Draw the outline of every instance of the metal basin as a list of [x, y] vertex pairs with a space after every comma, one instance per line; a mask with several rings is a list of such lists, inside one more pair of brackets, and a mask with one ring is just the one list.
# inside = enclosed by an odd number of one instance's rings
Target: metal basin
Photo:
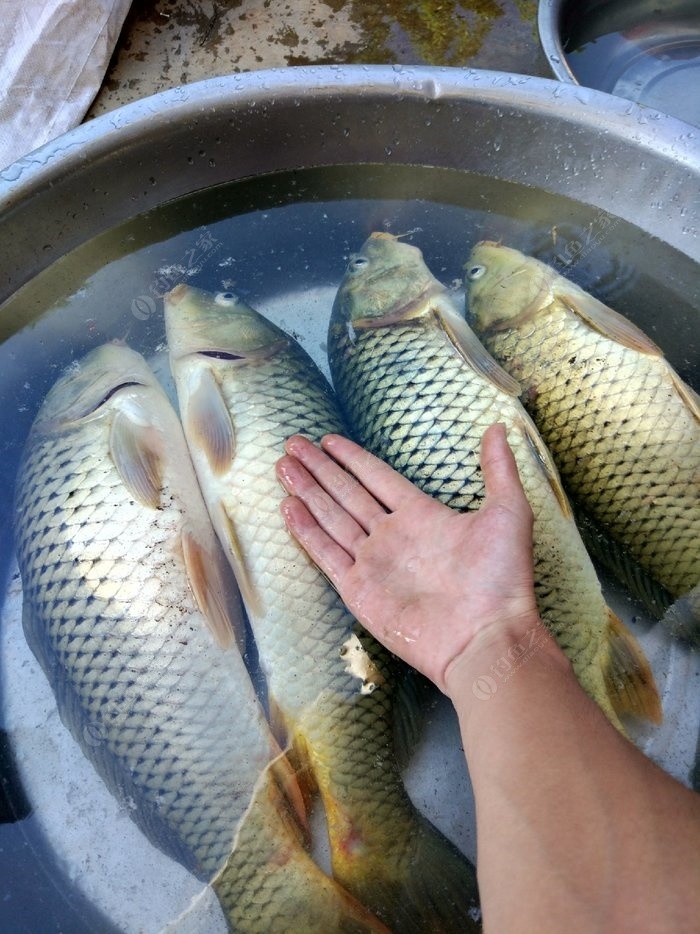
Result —
[[627, 0], [541, 0], [538, 11], [538, 26], [540, 41], [554, 75], [561, 81], [578, 83], [612, 93], [674, 115], [696, 126], [700, 125], [700, 96], [693, 92], [700, 79], [700, 9], [694, 0], [668, 0], [663, 4], [648, 0], [631, 3]]
[[[0, 172], [0, 370], [4, 405], [0, 420], [5, 445], [1, 478], [7, 490], [12, 488], [19, 452], [43, 386], [72, 355], [109, 337], [145, 333], [152, 351], [163, 338], [150, 304], [155, 261], [131, 281], [107, 276], [100, 302], [82, 310], [68, 304], [45, 314], [60, 290], [81, 295], [81, 276], [88, 294], [103, 267], [130, 248], [155, 246], [177, 232], [169, 212], [182, 198], [201, 203], [221, 270], [230, 250], [239, 250], [236, 276], [268, 307], [289, 316], [288, 294], [303, 297], [299, 328], [317, 353], [325, 334], [329, 298], [343, 272], [344, 256], [389, 215], [394, 233], [413, 229], [414, 215], [394, 206], [403, 199], [437, 206], [414, 241], [434, 251], [436, 272], [447, 279], [459, 275], [473, 238], [532, 227], [552, 242], [553, 253], [577, 275], [596, 251], [609, 260], [609, 286], [615, 289], [653, 268], [666, 300], [649, 303], [639, 316], [689, 379], [698, 382], [697, 323], [700, 295], [696, 264], [700, 259], [700, 139], [691, 126], [607, 94], [559, 82], [504, 73], [411, 67], [303, 67], [214, 79], [135, 103], [84, 125]], [[60, 747], [58, 715], [22, 708], [20, 677], [32, 660], [14, 663], [0, 641], [1, 715], [8, 734], [6, 777], [18, 788], [31, 765], [32, 731], [50, 730], [44, 748], [55, 747], [60, 772], [79, 771], [60, 811], [57, 801], [58, 771], [45, 795], [54, 820], [41, 822], [43, 806], [16, 793], [13, 802], [23, 813], [35, 806], [35, 830], [25, 821], [3, 826], [2, 876], [12, 879], [9, 931], [27, 916], [26, 930], [45, 930], [47, 912], [69, 931], [108, 930], [109, 906], [72, 866], [70, 880], [59, 864], [68, 846], [85, 851], [89, 825], [100, 826], [89, 806], [87, 763]], [[459, 842], [468, 851], [474, 840], [455, 724], [424, 744], [412, 792], [444, 807], [449, 831], [458, 825], [445, 801], [457, 808], [468, 825]], [[311, 224], [275, 229], [266, 222], [267, 201], [254, 202], [255, 182], [292, 186], [321, 178], [307, 199], [324, 205]], [[157, 853], [139, 857], [121, 853], [128, 896], [109, 874], [112, 899], [138, 905], [139, 890], [150, 909], [172, 868], [155, 869]], [[688, 775], [686, 760], [675, 766], [671, 748], [694, 715], [695, 707], [671, 705], [667, 726], [645, 747], [683, 779]], [[216, 225], [226, 216], [228, 183], [252, 184], [251, 222], [233, 247]], [[689, 660], [652, 641], [644, 646], [676, 686], [692, 682]], [[0, 566], [12, 575], [11, 503], [7, 496], [0, 515]], [[8, 613], [21, 602], [16, 579], [5, 592], [1, 631], [9, 627]], [[344, 233], [332, 245], [318, 220], [324, 212]], [[473, 227], [462, 220], [465, 197], [479, 204]], [[109, 839], [122, 847], [130, 822], [124, 817]], [[442, 245], [444, 217], [455, 243]], [[170, 888], [186, 891], [186, 882], [173, 875]], [[627, 299], [631, 313], [646, 285]], [[107, 861], [108, 853], [92, 856], [93, 869]], [[13, 721], [4, 719], [14, 693]], [[424, 784], [440, 778], [441, 791]]]
[[4, 255], [0, 276], [0, 301], [72, 248], [111, 227], [168, 200], [223, 182], [267, 173], [312, 166], [371, 163], [436, 166], [466, 170], [563, 195], [621, 217], [697, 259], [700, 247], [681, 208], [694, 202], [700, 162], [698, 143], [680, 123], [650, 115], [604, 95], [563, 87], [545, 79], [501, 73], [412, 67], [328, 67], [259, 72], [213, 79], [141, 100], [83, 125], [0, 172], [0, 240]]

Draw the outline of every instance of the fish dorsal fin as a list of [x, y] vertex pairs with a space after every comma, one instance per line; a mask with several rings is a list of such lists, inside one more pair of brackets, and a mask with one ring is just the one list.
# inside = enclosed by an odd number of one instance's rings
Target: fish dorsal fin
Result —
[[232, 420], [221, 391], [219, 384], [210, 370], [202, 370], [199, 374], [199, 382], [188, 399], [186, 416], [188, 440], [191, 446], [195, 444], [204, 451], [211, 469], [216, 476], [220, 476], [230, 469], [235, 450], [235, 434]]
[[573, 521], [573, 513], [567, 496], [563, 488], [558, 472], [549, 452], [538, 432], [536, 427], [524, 410], [518, 420], [518, 425], [533, 455], [534, 460], [550, 486], [558, 503], [563, 515], [568, 519]]
[[198, 605], [213, 636], [219, 646], [224, 649], [230, 647], [235, 639], [239, 651], [244, 655], [246, 646], [245, 631], [241, 609], [230, 572], [224, 564], [223, 557], [218, 550], [214, 553], [203, 545], [195, 534], [185, 528], [181, 536], [184, 561], [189, 582]]
[[[604, 336], [628, 348], [649, 356], [664, 358], [663, 352], [645, 333], [624, 316], [610, 308], [589, 294], [571, 284], [571, 288], [557, 293], [557, 297], [567, 309], [587, 323], [592, 328]], [[682, 380], [671, 366], [667, 364], [669, 377], [680, 397], [696, 421], [700, 421], [700, 399], [695, 391]]]
[[608, 609], [609, 621], [606, 636], [606, 646], [608, 653], [603, 670], [606, 687], [611, 705], [618, 715], [630, 714], [660, 724], [663, 718], [661, 704], [652, 673], [647, 660], [637, 641], [612, 611]]
[[466, 321], [446, 298], [440, 296], [433, 304], [433, 312], [443, 330], [453, 345], [467, 363], [476, 373], [490, 381], [498, 389], [516, 398], [520, 395], [521, 388], [519, 383], [499, 365], [482, 344]]
[[159, 509], [162, 484], [162, 440], [158, 431], [146, 418], [140, 419], [134, 410], [124, 408], [117, 411], [114, 416], [111, 427], [109, 441], [109, 451], [115, 466], [123, 483], [135, 500], [152, 509]]
[[251, 579], [243, 551], [236, 530], [234, 521], [228, 513], [222, 503], [220, 509], [220, 521], [214, 524], [219, 532], [219, 536], [235, 576], [242, 597], [249, 614], [254, 617], [261, 617], [264, 613], [264, 605]]
[[628, 348], [647, 355], [660, 357], [664, 355], [656, 344], [640, 329], [627, 318], [609, 307], [572, 283], [568, 283], [564, 290], [556, 289], [556, 297], [565, 307], [602, 335]]

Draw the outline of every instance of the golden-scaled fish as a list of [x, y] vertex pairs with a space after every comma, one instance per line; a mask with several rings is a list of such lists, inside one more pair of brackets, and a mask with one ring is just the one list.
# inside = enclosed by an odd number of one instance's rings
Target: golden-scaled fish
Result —
[[[549, 266], [514, 249], [484, 241], [475, 247], [466, 265], [470, 314], [487, 348], [522, 387], [522, 397], [549, 448], [574, 502], [635, 562], [674, 599], [687, 594], [700, 583], [700, 406], [697, 394], [681, 380], [654, 343], [628, 319], [609, 308]], [[682, 632], [684, 616], [695, 619], [695, 633], [700, 645], [700, 621], [697, 596], [678, 603], [673, 625]]]
[[[662, 713], [652, 674], [637, 642], [605, 603], [596, 574], [579, 535], [553, 463], [532, 422], [518, 400], [518, 385], [488, 354], [454, 306], [450, 294], [429, 271], [418, 248], [380, 232], [371, 236], [350, 262], [335, 301], [329, 332], [330, 366], [336, 390], [357, 439], [424, 490], [459, 511], [479, 507], [485, 492], [479, 465], [480, 442], [485, 429], [494, 422], [503, 421], [535, 519], [534, 544], [536, 590], [540, 615], [572, 662], [579, 681], [618, 727], [618, 715], [629, 713], [659, 721]], [[506, 660], [495, 672], [504, 678], [511, 666]]]
[[243, 932], [289, 931], [290, 916], [312, 932], [386, 930], [317, 868], [302, 845], [303, 802], [290, 767], [273, 738], [236, 642], [243, 620], [236, 588], [201, 498], [178, 418], [143, 358], [125, 346], [104, 345], [67, 370], [45, 398], [28, 438], [18, 481], [16, 534], [24, 597], [24, 633], [52, 686], [60, 714], [91, 763], [151, 841], [202, 879], [213, 883], [232, 929]]
[[236, 572], [267, 683], [271, 713], [280, 743], [289, 746], [310, 787], [319, 789], [327, 817], [333, 875], [391, 927], [402, 932], [463, 932], [477, 929], [472, 917], [476, 903], [475, 877], [471, 865], [413, 806], [404, 789], [393, 745], [395, 682], [392, 660], [348, 612], [336, 592], [287, 531], [279, 508], [284, 495], [274, 470], [288, 436], [299, 432], [314, 440], [329, 432], [345, 431], [329, 386], [311, 359], [293, 339], [231, 293], [212, 294], [180, 284], [165, 297], [166, 329], [184, 429], [210, 515]]

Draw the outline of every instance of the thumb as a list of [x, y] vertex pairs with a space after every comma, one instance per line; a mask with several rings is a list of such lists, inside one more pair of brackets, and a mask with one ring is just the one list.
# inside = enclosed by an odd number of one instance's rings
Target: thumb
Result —
[[532, 513], [523, 489], [514, 455], [507, 440], [505, 424], [497, 423], [490, 426], [483, 435], [481, 444], [480, 461], [483, 474], [487, 500], [491, 503], [497, 502], [517, 512], [529, 514], [531, 522]]

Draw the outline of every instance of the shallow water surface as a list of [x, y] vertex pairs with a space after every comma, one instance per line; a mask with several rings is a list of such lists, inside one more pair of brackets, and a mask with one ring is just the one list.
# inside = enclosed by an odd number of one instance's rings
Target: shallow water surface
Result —
[[[66, 365], [106, 340], [123, 340], [149, 357], [166, 385], [169, 381], [165, 356], [162, 295], [181, 281], [216, 291], [232, 290], [297, 338], [326, 373], [326, 329], [334, 296], [349, 257], [374, 229], [399, 234], [422, 249], [430, 269], [463, 301], [462, 268], [473, 244], [482, 239], [498, 239], [547, 261], [650, 332], [685, 379], [700, 388], [697, 322], [700, 305], [700, 282], [695, 265], [659, 241], [604, 213], [530, 189], [449, 170], [369, 166], [294, 172], [212, 189], [170, 204], [116, 228], [69, 254], [17, 293], [0, 310], [0, 365], [3, 486], [0, 551], [4, 580], [0, 637], [0, 725], [8, 736], [3, 771], [10, 804], [0, 829], [0, 926], [28, 930], [107, 930], [107, 916], [123, 931], [192, 930], [226, 930], [215, 899], [183, 869], [151, 846], [108, 792], [60, 720], [46, 679], [24, 640], [21, 625], [21, 589], [12, 542], [12, 489], [24, 440], [43, 397]], [[698, 660], [648, 621], [638, 606], [614, 585], [605, 583], [611, 605], [639, 636], [653, 666], [667, 712], [661, 729], [637, 731], [645, 750], [684, 782], [694, 761], [700, 709]], [[427, 694], [425, 731], [407, 771], [407, 785], [416, 804], [473, 860], [476, 849], [473, 803], [454, 718], [443, 697]]]

